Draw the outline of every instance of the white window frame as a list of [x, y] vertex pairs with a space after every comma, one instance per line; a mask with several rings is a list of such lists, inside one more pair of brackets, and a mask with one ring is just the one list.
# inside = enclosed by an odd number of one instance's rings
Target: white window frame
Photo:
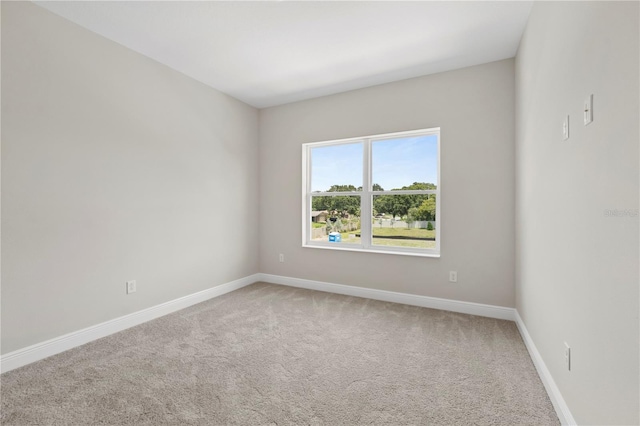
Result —
[[[312, 248], [379, 253], [431, 257], [440, 257], [440, 249], [442, 218], [441, 213], [442, 197], [441, 199], [440, 128], [433, 128], [360, 137], [309, 143], [302, 144], [302, 247]], [[437, 175], [436, 190], [413, 190], [373, 191], [371, 144], [383, 140], [426, 135], [437, 135]], [[372, 245], [372, 203], [374, 195], [410, 195], [412, 194], [435, 194], [437, 199], [436, 206], [436, 218], [435, 222], [436, 248], [416, 248], [381, 246]], [[363, 143], [363, 174], [362, 191], [350, 192], [311, 192], [312, 149], [323, 146], [352, 144]], [[312, 196], [361, 196], [361, 210], [360, 214], [361, 228], [361, 244], [335, 243], [311, 240], [311, 224]]]

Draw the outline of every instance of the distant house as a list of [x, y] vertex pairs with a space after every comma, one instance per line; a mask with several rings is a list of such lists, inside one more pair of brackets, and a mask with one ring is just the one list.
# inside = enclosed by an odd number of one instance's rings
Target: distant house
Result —
[[328, 213], [327, 211], [312, 211], [311, 214], [311, 218], [312, 222], [316, 223], [321, 222], [326, 222]]

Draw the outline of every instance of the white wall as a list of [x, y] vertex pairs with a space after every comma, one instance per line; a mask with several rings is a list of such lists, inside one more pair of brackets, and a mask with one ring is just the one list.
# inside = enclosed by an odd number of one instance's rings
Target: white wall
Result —
[[[639, 229], [637, 216], [632, 217], [639, 206], [639, 128], [638, 3], [580, 2], [536, 2], [519, 49], [516, 65], [517, 111], [517, 309], [578, 424], [639, 424], [638, 287]], [[591, 92], [594, 96], [594, 122], [585, 127], [582, 122], [582, 100]], [[561, 123], [565, 114], [570, 114], [570, 140], [561, 141]], [[564, 341], [572, 347], [572, 372], [564, 369]], [[605, 210], [631, 210], [631, 216], [606, 217]]]
[[[579, 424], [639, 424], [638, 389], [638, 216], [605, 216], [605, 210], [638, 210], [638, 3], [535, 3], [516, 61], [507, 60], [345, 93], [259, 111], [261, 151], [258, 159], [258, 111], [29, 3], [2, 2], [2, 354], [256, 272], [506, 306], [516, 306]], [[301, 147], [302, 143], [437, 126], [442, 127], [442, 255], [439, 259], [301, 248]], [[581, 101], [588, 92], [595, 94], [595, 121], [588, 128], [581, 125]], [[560, 121], [571, 113], [571, 140], [560, 141]], [[572, 372], [564, 371], [563, 341], [573, 348]], [[136, 278], [139, 292], [125, 296], [124, 281]], [[251, 225], [232, 229], [224, 226], [230, 217]], [[447, 271], [458, 270], [459, 283], [449, 284]], [[514, 159], [514, 120], [517, 124], [516, 165]], [[285, 253], [286, 263], [278, 263], [278, 253]]]
[[[2, 352], [5, 353], [257, 272], [258, 202], [257, 110], [27, 2], [2, 2]], [[125, 280], [137, 279], [138, 293], [125, 295]], [[249, 226], [224, 227], [230, 217]]]
[[[260, 271], [266, 273], [416, 294], [513, 307], [514, 302], [514, 61], [510, 59], [459, 70], [412, 79], [261, 110], [260, 115]], [[441, 127], [441, 152], [442, 224], [441, 259], [301, 248], [301, 144], [310, 142], [433, 127]], [[448, 270], [458, 270], [458, 284], [448, 283]], [[285, 254], [285, 263], [278, 263], [278, 253]]]

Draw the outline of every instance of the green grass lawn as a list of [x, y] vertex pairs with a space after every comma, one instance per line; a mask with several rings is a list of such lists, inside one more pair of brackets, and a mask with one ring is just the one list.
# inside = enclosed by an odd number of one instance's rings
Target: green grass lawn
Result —
[[324, 223], [320, 223], [312, 222], [312, 227], [315, 228], [322, 228], [326, 227], [326, 224]]
[[[435, 248], [436, 244], [434, 240], [412, 240], [411, 237], [420, 238], [435, 238], [435, 230], [398, 228], [374, 228], [373, 233], [374, 237], [373, 244], [377, 246], [403, 247], [426, 248]], [[355, 235], [360, 233], [360, 229], [354, 231], [341, 233], [342, 241], [343, 244], [361, 244], [361, 238]], [[404, 239], [382, 238], [375, 238], [375, 236], [383, 236], [387, 237], [400, 236], [405, 237]]]
[[397, 239], [389, 239], [373, 238], [373, 245], [378, 246], [406, 247], [421, 248], [435, 248], [437, 242], [429, 240], [415, 240], [405, 239], [401, 240]]
[[413, 228], [410, 229], [402, 227], [394, 228], [381, 228], [373, 227], [373, 236], [384, 236], [388, 237], [397, 236], [407, 237], [422, 238], [435, 238], [435, 230], [432, 230]]

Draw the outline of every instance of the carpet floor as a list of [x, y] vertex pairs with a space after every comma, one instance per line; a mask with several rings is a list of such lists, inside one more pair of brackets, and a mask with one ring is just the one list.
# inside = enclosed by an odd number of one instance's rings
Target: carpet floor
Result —
[[258, 283], [1, 375], [1, 424], [6, 425], [296, 425], [555, 425], [560, 424], [516, 327], [513, 322], [262, 283]]

